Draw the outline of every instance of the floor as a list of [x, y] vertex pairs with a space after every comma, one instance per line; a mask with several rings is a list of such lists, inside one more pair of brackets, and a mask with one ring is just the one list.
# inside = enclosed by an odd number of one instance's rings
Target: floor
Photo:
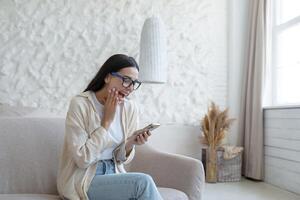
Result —
[[251, 181], [243, 178], [241, 182], [233, 182], [221, 183], [211, 184], [207, 183], [205, 187], [203, 200], [300, 200], [300, 196], [290, 192], [283, 190], [279, 188], [263, 182], [257, 182]]

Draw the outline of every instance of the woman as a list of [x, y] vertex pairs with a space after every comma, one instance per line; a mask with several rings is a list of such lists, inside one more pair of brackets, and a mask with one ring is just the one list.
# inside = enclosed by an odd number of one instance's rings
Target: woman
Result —
[[66, 119], [66, 129], [64, 141], [64, 145], [59, 167], [57, 185], [59, 193], [62, 198], [73, 200], [90, 199], [116, 200], [137, 199], [158, 200], [162, 199], [151, 177], [142, 173], [125, 173], [123, 165], [130, 162], [134, 155], [134, 146], [144, 144], [152, 133], [146, 132], [138, 134], [133, 134], [138, 128], [138, 112], [136, 104], [125, 98], [142, 84], [138, 80], [138, 75], [139, 67], [134, 59], [125, 55], [118, 54], [110, 57], [103, 65], [83, 93], [72, 98]]

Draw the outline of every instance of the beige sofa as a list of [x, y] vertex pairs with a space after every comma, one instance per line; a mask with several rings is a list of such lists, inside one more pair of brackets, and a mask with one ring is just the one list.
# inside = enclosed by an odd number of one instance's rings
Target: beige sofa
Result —
[[[62, 148], [64, 133], [64, 118], [57, 117], [17, 116], [1, 116], [1, 108], [0, 110], [0, 200], [20, 199], [41, 200], [59, 199], [57, 194], [56, 183], [58, 160], [59, 154]], [[137, 148], [136, 156], [130, 165], [126, 167], [128, 171], [137, 172], [143, 172], [151, 175], [158, 186], [162, 195], [165, 200], [181, 200], [185, 199], [196, 200], [200, 200], [202, 195], [204, 184], [204, 173], [202, 163], [195, 159], [183, 156], [160, 152], [148, 146], [144, 145]]]

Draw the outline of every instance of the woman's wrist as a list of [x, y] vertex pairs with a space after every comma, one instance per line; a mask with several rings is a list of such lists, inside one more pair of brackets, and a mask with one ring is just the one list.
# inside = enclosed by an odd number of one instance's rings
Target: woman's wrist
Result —
[[125, 148], [126, 152], [131, 151], [134, 145], [133, 144], [131, 141], [127, 141], [129, 142], [126, 142], [126, 144]]
[[110, 123], [105, 121], [102, 121], [101, 124], [101, 126], [105, 128], [107, 131], [110, 125]]

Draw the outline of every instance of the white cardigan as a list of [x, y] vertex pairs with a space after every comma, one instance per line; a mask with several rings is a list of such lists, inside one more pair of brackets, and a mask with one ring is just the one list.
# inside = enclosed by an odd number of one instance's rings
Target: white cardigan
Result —
[[[102, 150], [108, 147], [112, 144], [112, 140], [109, 136], [105, 128], [101, 127], [101, 119], [96, 111], [91, 92], [87, 91], [73, 97], [70, 104], [66, 119], [65, 128], [65, 133], [63, 150], [60, 159], [57, 180], [57, 186], [60, 197], [72, 200], [77, 200], [88, 199], [87, 191], [92, 180], [96, 173], [97, 161], [101, 159], [101, 154]], [[123, 165], [129, 163], [134, 156], [134, 148], [130, 153], [128, 157], [126, 157], [125, 144], [126, 138], [138, 129], [138, 110], [136, 105], [130, 100], [125, 99], [122, 110], [121, 115], [122, 126], [124, 135], [124, 141], [114, 150], [113, 157], [116, 164], [116, 173], [125, 173]]]

